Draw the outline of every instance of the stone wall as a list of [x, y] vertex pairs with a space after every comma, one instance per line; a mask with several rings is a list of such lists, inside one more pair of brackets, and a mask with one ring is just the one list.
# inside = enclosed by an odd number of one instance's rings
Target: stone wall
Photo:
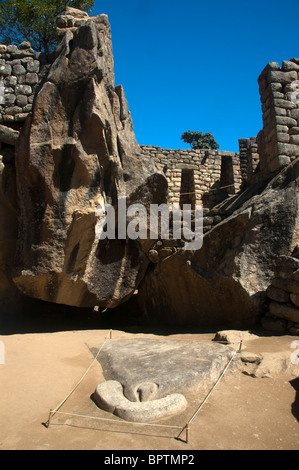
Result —
[[0, 307], [2, 316], [5, 312], [10, 312], [14, 309], [18, 310], [27, 303], [14, 284], [11, 277], [11, 268], [14, 258], [18, 227], [17, 212], [17, 198], [14, 147], [19, 131], [23, 125], [26, 118], [31, 111], [35, 93], [45, 70], [46, 61], [44, 55], [40, 53], [35, 53], [28, 42], [24, 42], [19, 45], [0, 45], [0, 165], [0, 293]]
[[298, 252], [297, 257], [291, 256], [280, 256], [275, 272], [275, 277], [267, 290], [267, 296], [269, 300], [269, 307], [265, 316], [262, 320], [262, 323], [265, 328], [284, 333], [299, 335], [299, 265]]
[[236, 193], [240, 189], [242, 181], [239, 154], [230, 152], [222, 151], [182, 149], [178, 150], [168, 149], [163, 149], [159, 147], [149, 146], [141, 146], [143, 153], [150, 155], [157, 165], [162, 168], [167, 178], [169, 189], [169, 203], [184, 204], [188, 203], [192, 206], [202, 203], [205, 208], [211, 208], [230, 195]]
[[255, 173], [258, 169], [259, 159], [258, 146], [256, 137], [252, 137], [249, 139], [239, 139], [240, 167], [241, 171], [241, 175], [243, 183], [247, 183], [247, 184], [251, 182]]
[[[277, 171], [299, 155], [299, 58], [283, 62], [281, 68], [277, 62], [268, 63], [258, 80], [262, 106], [263, 120], [263, 128], [256, 137], [248, 139], [239, 139], [239, 153], [199, 150], [181, 150], [161, 149], [160, 147], [142, 146], [143, 152], [151, 155], [160, 167], [167, 168], [165, 173], [169, 183], [170, 203], [188, 202], [192, 204], [202, 203], [209, 209], [229, 195], [238, 191], [243, 184], [251, 182], [260, 162], [261, 175]], [[31, 110], [36, 88], [40, 82], [46, 63], [43, 53], [35, 53], [28, 42], [24, 42], [19, 45], [0, 45], [0, 123], [18, 128]], [[58, 30], [61, 36], [65, 31], [66, 26], [76, 28], [79, 22], [85, 21], [88, 16], [82, 12], [83, 17], [71, 19], [70, 15], [62, 15], [58, 22]]]
[[[192, 205], [203, 203], [204, 207], [211, 209], [226, 198], [252, 182], [257, 172], [263, 175], [274, 172], [290, 162], [299, 155], [299, 82], [298, 78], [299, 68], [299, 58], [283, 62], [281, 67], [275, 62], [269, 63], [262, 72], [258, 80], [261, 97], [263, 120], [263, 127], [258, 136], [239, 140], [239, 153], [206, 150], [164, 149], [152, 146], [141, 146], [143, 153], [150, 155], [160, 168], [163, 168], [169, 185], [169, 202], [181, 204], [188, 203]], [[35, 53], [27, 41], [19, 45], [0, 45], [0, 123], [19, 129], [32, 108], [35, 91], [42, 77], [46, 63], [43, 54]], [[61, 37], [67, 28], [75, 28], [88, 19], [88, 15], [83, 12], [79, 13], [74, 10], [58, 18], [57, 31]]]
[[299, 156], [299, 111], [298, 107], [299, 101], [298, 97], [299, 93], [299, 59], [292, 59], [289, 61], [283, 61], [281, 68], [277, 62], [272, 62], [267, 65], [259, 77], [258, 81], [261, 98], [263, 117], [263, 129], [257, 136], [260, 158], [261, 173], [276, 172]]
[[44, 55], [40, 53], [35, 53], [28, 42], [22, 42], [19, 46], [13, 45], [0, 45], [0, 122], [10, 126], [13, 123], [18, 123], [23, 122], [31, 110], [36, 88], [40, 81], [43, 67], [42, 66], [45, 62]]

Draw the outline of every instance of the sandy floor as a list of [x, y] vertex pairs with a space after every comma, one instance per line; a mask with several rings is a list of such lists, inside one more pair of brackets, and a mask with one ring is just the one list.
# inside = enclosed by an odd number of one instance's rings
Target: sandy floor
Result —
[[[257, 449], [266, 450], [299, 450], [299, 365], [297, 375], [280, 374], [270, 378], [254, 378], [237, 370], [229, 370], [191, 423], [188, 445], [185, 441], [185, 432], [176, 440], [177, 434], [199, 406], [205, 395], [188, 397], [189, 406], [183, 414], [159, 423], [179, 428], [143, 426], [127, 424], [96, 408], [90, 397], [97, 384], [104, 380], [100, 364], [95, 362], [79, 386], [61, 408], [61, 412], [113, 419], [106, 421], [61, 414], [54, 415], [49, 429], [42, 424], [47, 421], [50, 409], [54, 409], [68, 394], [81, 378], [93, 361], [92, 348], [99, 347], [109, 335], [109, 330], [80, 330], [49, 333], [34, 333], [10, 334], [0, 337], [5, 347], [5, 363], [0, 366], [0, 450], [176, 450], [180, 451]], [[257, 352], [293, 351], [289, 347], [296, 338], [289, 336], [275, 337], [258, 337], [249, 343], [248, 349]], [[210, 341], [215, 334], [181, 333], [167, 335], [129, 331], [113, 330], [113, 338], [142, 337], [198, 339]]]

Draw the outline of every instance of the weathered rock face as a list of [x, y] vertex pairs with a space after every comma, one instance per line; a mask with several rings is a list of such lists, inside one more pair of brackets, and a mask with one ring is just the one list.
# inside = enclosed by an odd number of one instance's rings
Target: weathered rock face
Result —
[[[8, 143], [12, 143], [14, 137], [18, 135], [18, 132], [11, 131], [4, 129], [3, 133], [0, 125], [0, 131], [2, 146], [0, 153], [0, 245], [0, 309], [3, 313], [6, 307], [6, 304], [10, 304], [10, 308], [17, 302], [19, 297], [17, 289], [11, 278], [11, 267], [14, 257], [17, 232], [17, 203], [14, 158], [14, 148]], [[8, 144], [2, 143], [7, 141]]]
[[299, 242], [299, 159], [296, 160], [269, 182], [256, 184], [224, 202], [233, 214], [204, 235], [202, 248], [195, 252], [180, 250], [160, 263], [151, 265], [144, 280], [140, 286], [138, 299], [145, 316], [152, 322], [156, 319], [171, 324], [184, 324], [209, 325], [223, 324], [243, 327], [254, 323], [264, 309], [265, 293], [273, 278], [276, 262], [280, 255], [290, 255]]
[[80, 27], [67, 30], [56, 54], [56, 59], [51, 66], [35, 100], [32, 113], [22, 130], [16, 149], [16, 164], [18, 191], [19, 226], [13, 278], [16, 285], [26, 295], [47, 301], [82, 307], [97, 305], [113, 307], [131, 296], [142, 278], [149, 263], [148, 258], [137, 240], [97, 240], [95, 228], [97, 222], [96, 209], [99, 204], [108, 203], [117, 208], [118, 197], [127, 197], [127, 204], [139, 202], [147, 206], [151, 203], [165, 202], [167, 198], [167, 184], [165, 178], [148, 158], [142, 155], [136, 141], [127, 102], [121, 85], [115, 88], [110, 27], [106, 14], [93, 18], [84, 17]]

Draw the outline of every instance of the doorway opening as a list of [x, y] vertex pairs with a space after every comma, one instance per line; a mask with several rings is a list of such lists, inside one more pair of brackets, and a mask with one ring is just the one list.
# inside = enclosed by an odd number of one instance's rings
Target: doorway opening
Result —
[[190, 204], [191, 206], [191, 210], [195, 210], [196, 201], [195, 192], [194, 174], [194, 170], [190, 169], [183, 169], [181, 175], [180, 201], [180, 205], [181, 209], [183, 208], [183, 204]]

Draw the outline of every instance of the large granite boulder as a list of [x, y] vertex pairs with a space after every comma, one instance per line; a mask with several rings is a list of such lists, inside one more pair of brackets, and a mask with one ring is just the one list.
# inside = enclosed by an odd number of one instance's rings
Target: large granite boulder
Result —
[[131, 117], [123, 88], [114, 84], [113, 58], [110, 27], [106, 14], [91, 18], [85, 16], [78, 27], [66, 28], [62, 41], [56, 52], [56, 57], [41, 85], [34, 102], [32, 114], [26, 121], [16, 146], [16, 163], [19, 226], [13, 277], [15, 283], [20, 290], [28, 296], [46, 301], [79, 307], [102, 306], [114, 307], [131, 296], [143, 277], [149, 263], [146, 251], [150, 248], [150, 244], [141, 245], [138, 241], [129, 239], [99, 240], [96, 235], [97, 207], [109, 204], [117, 210], [119, 198], [126, 198], [127, 205], [137, 202], [147, 207], [152, 203], [167, 202], [167, 183], [163, 174], [158, 171], [150, 159], [141, 154], [135, 138]]
[[145, 317], [152, 323], [156, 321], [181, 325], [187, 324], [202, 325], [231, 325], [235, 327], [251, 326], [257, 321], [265, 308], [266, 292], [273, 278], [277, 260], [282, 255], [290, 255], [299, 243], [299, 158], [269, 181], [257, 183], [227, 200], [223, 205], [232, 214], [204, 235], [202, 248], [197, 251], [188, 251], [181, 249], [163, 261], [151, 265], [139, 289], [138, 300]]

